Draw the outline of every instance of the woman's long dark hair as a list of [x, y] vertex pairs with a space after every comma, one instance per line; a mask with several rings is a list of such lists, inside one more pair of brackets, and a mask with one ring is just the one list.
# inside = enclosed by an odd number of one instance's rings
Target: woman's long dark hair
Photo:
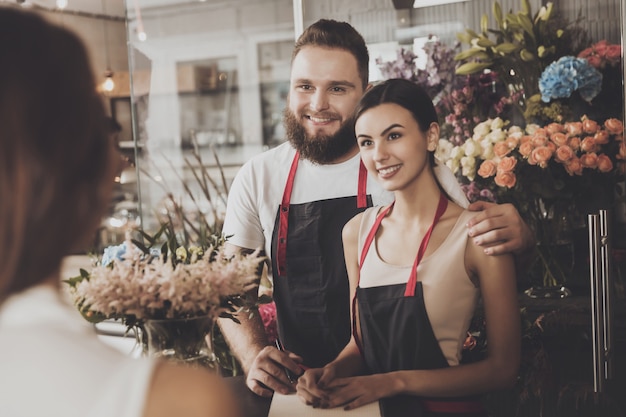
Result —
[[0, 301], [10, 294], [38, 283], [57, 271], [64, 256], [78, 248], [93, 231], [108, 202], [109, 196], [108, 188], [114, 174], [113, 161], [114, 149], [108, 137], [102, 100], [97, 92], [87, 52], [81, 40], [69, 30], [49, 23], [34, 13], [10, 7], [0, 7], [0, 128]]

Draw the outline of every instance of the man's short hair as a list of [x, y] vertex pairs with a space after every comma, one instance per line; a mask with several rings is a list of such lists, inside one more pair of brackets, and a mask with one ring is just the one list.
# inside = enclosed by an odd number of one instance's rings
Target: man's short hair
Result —
[[363, 89], [367, 86], [369, 79], [369, 53], [364, 39], [356, 29], [348, 23], [329, 19], [320, 19], [305, 29], [296, 42], [292, 56], [292, 61], [304, 46], [318, 46], [343, 49], [349, 52], [356, 58], [359, 75], [363, 84]]

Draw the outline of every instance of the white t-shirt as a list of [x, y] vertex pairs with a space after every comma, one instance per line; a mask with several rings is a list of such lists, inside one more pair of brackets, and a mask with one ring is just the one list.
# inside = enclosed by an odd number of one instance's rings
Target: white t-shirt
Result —
[[86, 322], [74, 308], [65, 304], [55, 289], [49, 286], [40, 285], [10, 297], [0, 307], [0, 416], [23, 417], [140, 417], [143, 413], [144, 405], [155, 362], [150, 359], [135, 359], [125, 355], [98, 340], [93, 326]]
[[[245, 163], [237, 174], [229, 191], [227, 208], [223, 230], [224, 235], [231, 236], [228, 241], [235, 245], [249, 249], [264, 248], [268, 257], [271, 253], [271, 241], [278, 208], [281, 202], [290, 168], [296, 151], [288, 141], [277, 147], [256, 156]], [[291, 199], [291, 204], [298, 204], [357, 195], [360, 158], [359, 154], [342, 163], [318, 165], [304, 159], [300, 159], [295, 179]], [[389, 204], [393, 199], [393, 194], [385, 190], [374, 180], [368, 176], [367, 187], [367, 194], [371, 195], [374, 206]]]

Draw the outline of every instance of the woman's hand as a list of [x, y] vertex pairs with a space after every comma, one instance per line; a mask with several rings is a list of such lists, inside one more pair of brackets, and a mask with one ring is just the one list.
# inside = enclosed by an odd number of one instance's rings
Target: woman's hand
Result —
[[385, 397], [395, 395], [394, 388], [394, 381], [389, 378], [390, 374], [373, 374], [375, 375], [360, 376], [336, 379], [326, 385], [329, 391], [328, 400], [321, 403], [321, 408], [332, 408], [341, 406], [346, 410], [354, 409], [378, 400]]
[[304, 400], [307, 405], [311, 405], [316, 408], [321, 406], [324, 402], [328, 401], [328, 396], [329, 392], [325, 387], [335, 379], [335, 369], [331, 366], [327, 366], [323, 368], [315, 368], [306, 370], [299, 378], [296, 386], [297, 394]]

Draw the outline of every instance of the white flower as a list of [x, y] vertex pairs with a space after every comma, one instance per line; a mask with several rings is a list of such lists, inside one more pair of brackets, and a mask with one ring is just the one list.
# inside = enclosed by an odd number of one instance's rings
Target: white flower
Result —
[[452, 150], [454, 146], [452, 143], [444, 139], [440, 139], [437, 148], [435, 152], [435, 156], [439, 161], [445, 162], [450, 159]]
[[468, 139], [463, 145], [465, 156], [470, 157], [475, 157], [480, 155], [482, 150], [481, 151], [481, 146], [473, 139]]
[[536, 130], [540, 128], [541, 127], [537, 124], [529, 124], [526, 126], [526, 130], [527, 134], [532, 135], [534, 134]]
[[492, 119], [488, 119], [484, 121], [477, 124], [474, 129], [474, 133], [473, 137], [474, 139], [479, 138], [481, 138], [488, 134], [491, 129], [491, 127]]
[[502, 141], [506, 139], [506, 132], [499, 128], [497, 128], [488, 133], [485, 137], [491, 144], [496, 143]]
[[504, 126], [504, 122], [500, 117], [496, 117], [496, 118], [492, 120], [491, 125], [491, 129], [494, 130], [502, 129]]
[[481, 142], [481, 145], [482, 151], [480, 155], [480, 158], [484, 160], [494, 159], [495, 156], [493, 143], [487, 140]]
[[470, 180], [473, 181], [475, 177], [476, 173], [476, 159], [470, 156], [466, 156], [461, 159], [462, 174]]
[[460, 167], [460, 164], [459, 159], [448, 159], [450, 160], [446, 161], [446, 166], [455, 174], [457, 173]]

